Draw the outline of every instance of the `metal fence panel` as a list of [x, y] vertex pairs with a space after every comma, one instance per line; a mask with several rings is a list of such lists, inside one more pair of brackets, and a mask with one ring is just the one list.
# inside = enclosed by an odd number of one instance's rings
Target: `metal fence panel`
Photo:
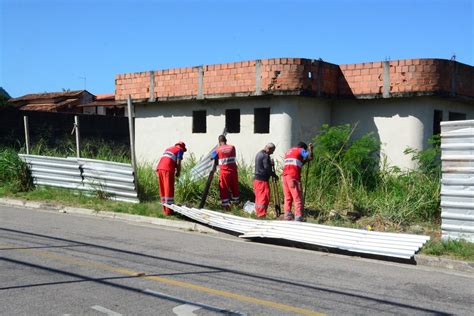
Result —
[[441, 122], [441, 142], [442, 178], [441, 182], [442, 236], [445, 239], [449, 238], [454, 239], [463, 239], [474, 242], [474, 120], [467, 120], [463, 121]]
[[214, 161], [210, 158], [212, 158], [212, 153], [217, 147], [216, 145], [212, 150], [197, 163], [191, 170], [189, 180], [192, 181], [196, 181], [200, 179], [208, 177], [213, 167]]
[[33, 180], [35, 185], [42, 185], [87, 191], [91, 194], [101, 192], [108, 198], [113, 200], [130, 202], [135, 203], [139, 203], [134, 174], [131, 164], [111, 162], [99, 160], [79, 158], [72, 157], [64, 158], [19, 154], [20, 158], [26, 162], [32, 174]]
[[283, 239], [308, 244], [341, 249], [353, 252], [408, 259], [412, 258], [415, 254], [429, 238], [429, 236], [406, 234], [376, 232], [357, 229], [327, 226], [309, 223], [303, 223], [288, 221], [256, 220], [213, 211], [204, 209], [189, 208], [184, 206], [172, 205], [165, 204], [166, 206], [183, 215], [202, 223], [215, 227], [228, 230], [239, 233], [241, 238], [272, 238]]

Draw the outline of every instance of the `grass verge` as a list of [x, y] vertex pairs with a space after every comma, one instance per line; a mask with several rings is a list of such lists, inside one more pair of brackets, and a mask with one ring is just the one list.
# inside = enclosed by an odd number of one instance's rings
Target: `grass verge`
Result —
[[438, 256], [461, 260], [470, 261], [474, 262], [474, 243], [468, 242], [464, 240], [441, 240], [430, 240], [422, 249], [421, 253], [427, 255]]
[[161, 218], [173, 219], [182, 218], [178, 215], [168, 216], [163, 215], [161, 204], [157, 201], [153, 201], [136, 204], [109, 200], [87, 195], [80, 191], [73, 191], [65, 189], [49, 187], [39, 187], [34, 190], [27, 192], [18, 192], [14, 193], [10, 192], [5, 192], [0, 186], [0, 196], [25, 200], [42, 201], [55, 204], [74, 207], [80, 207], [94, 210], [98, 212], [103, 211], [108, 211], [124, 213]]

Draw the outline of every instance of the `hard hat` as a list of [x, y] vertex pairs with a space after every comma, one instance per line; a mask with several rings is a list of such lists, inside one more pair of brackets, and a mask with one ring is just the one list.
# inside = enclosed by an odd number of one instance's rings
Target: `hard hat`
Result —
[[177, 146], [181, 147], [181, 149], [185, 152], [187, 151], [185, 143], [182, 141], [180, 141], [176, 143], [175, 146]]

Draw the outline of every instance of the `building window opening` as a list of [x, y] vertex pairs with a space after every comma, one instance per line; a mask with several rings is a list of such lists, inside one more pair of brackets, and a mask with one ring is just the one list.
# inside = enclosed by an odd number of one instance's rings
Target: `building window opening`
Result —
[[240, 109], [227, 109], [225, 113], [226, 119], [225, 126], [227, 130], [228, 133], [240, 133]]
[[207, 129], [206, 120], [206, 111], [204, 110], [201, 110], [197, 111], [193, 111], [193, 118], [192, 133], [206, 133], [206, 127]]
[[255, 108], [254, 111], [254, 133], [260, 133], [264, 134], [269, 133], [270, 128], [270, 108]]
[[443, 118], [443, 111], [439, 110], [434, 110], [433, 127], [433, 135], [439, 135], [441, 132], [441, 128], [440, 124]]
[[466, 115], [465, 113], [449, 112], [449, 121], [455, 121], [462, 120], [466, 120]]

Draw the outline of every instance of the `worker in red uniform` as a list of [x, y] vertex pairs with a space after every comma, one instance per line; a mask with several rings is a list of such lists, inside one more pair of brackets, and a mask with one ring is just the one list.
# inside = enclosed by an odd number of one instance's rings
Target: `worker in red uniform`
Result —
[[[293, 218], [297, 221], [304, 221], [302, 212], [304, 208], [304, 204], [301, 181], [301, 170], [304, 163], [313, 159], [312, 150], [313, 152], [312, 143], [308, 147], [304, 142], [300, 142], [298, 145], [286, 151], [282, 176], [284, 199], [284, 220], [292, 220]], [[292, 206], [294, 203], [295, 217], [292, 212]]]
[[256, 156], [255, 161], [255, 167], [254, 180], [253, 184], [255, 196], [255, 210], [257, 218], [264, 218], [266, 215], [269, 203], [270, 197], [270, 190], [269, 181], [270, 177], [278, 178], [274, 172], [272, 166], [272, 162], [270, 159], [270, 155], [272, 155], [276, 148], [273, 143], [268, 143], [263, 150], [259, 151]]
[[[187, 150], [184, 142], [180, 141], [173, 146], [165, 150], [159, 162], [156, 170], [159, 181], [160, 198], [162, 203], [174, 204], [174, 188], [175, 176], [178, 177], [180, 176], [181, 168], [181, 163], [184, 154]], [[170, 215], [174, 212], [167, 207], [163, 206], [163, 211], [165, 215]]]
[[228, 209], [230, 206], [230, 202], [237, 204], [239, 200], [238, 176], [236, 160], [236, 151], [234, 145], [227, 144], [227, 138], [223, 135], [218, 136], [219, 145], [212, 153], [212, 159], [217, 160], [219, 167], [219, 188], [221, 200], [221, 204], [224, 209]]

